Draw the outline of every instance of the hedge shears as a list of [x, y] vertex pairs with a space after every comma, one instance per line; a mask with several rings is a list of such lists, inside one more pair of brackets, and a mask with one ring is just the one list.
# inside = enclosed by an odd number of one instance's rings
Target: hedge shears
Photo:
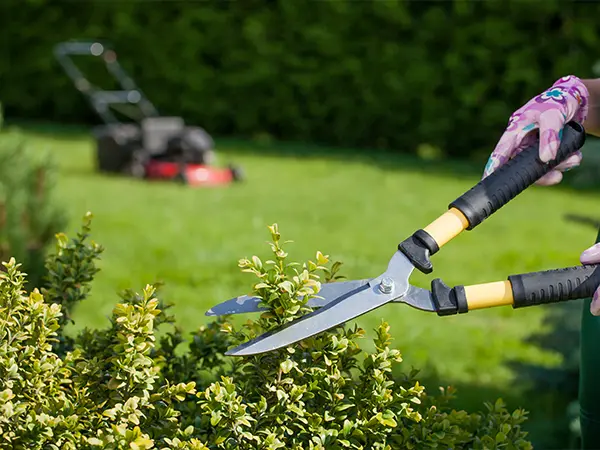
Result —
[[[430, 290], [412, 286], [408, 280], [415, 268], [426, 275], [434, 271], [430, 258], [446, 244], [465, 230], [471, 230], [583, 146], [585, 139], [585, 130], [579, 123], [572, 121], [565, 125], [556, 158], [546, 163], [539, 160], [537, 143], [525, 149], [450, 204], [446, 212], [427, 226], [418, 230], [399, 244], [384, 273], [374, 278], [324, 283], [316, 298], [309, 299], [307, 305], [317, 309], [289, 323], [229, 350], [225, 355], [242, 356], [258, 354], [282, 348], [335, 327], [392, 302], [405, 304], [423, 311], [434, 312], [441, 316], [467, 313], [472, 310], [509, 305], [518, 308], [590, 297], [600, 283], [600, 265], [585, 265], [509, 276], [507, 280], [476, 285], [448, 287], [440, 278], [433, 279]], [[205, 314], [211, 316], [256, 312], [265, 310], [258, 297], [240, 296], [216, 305]]]

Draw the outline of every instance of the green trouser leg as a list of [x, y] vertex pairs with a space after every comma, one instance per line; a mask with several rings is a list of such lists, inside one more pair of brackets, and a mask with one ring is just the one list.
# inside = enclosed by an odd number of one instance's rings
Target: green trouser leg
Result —
[[[586, 450], [593, 449], [600, 449], [600, 317], [591, 316], [590, 309], [591, 299], [586, 299], [583, 304], [581, 327], [581, 350], [579, 400], [580, 408], [581, 438], [581, 448]], [[595, 242], [600, 242], [600, 230]]]

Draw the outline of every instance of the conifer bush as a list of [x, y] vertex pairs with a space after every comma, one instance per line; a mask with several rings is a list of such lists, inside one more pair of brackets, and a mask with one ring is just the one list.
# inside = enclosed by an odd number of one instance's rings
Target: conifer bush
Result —
[[48, 247], [52, 245], [54, 237], [66, 224], [66, 215], [63, 208], [55, 194], [54, 187], [56, 168], [53, 160], [48, 153], [41, 153], [33, 150], [21, 133], [2, 131], [2, 120], [0, 115], [0, 260], [7, 261], [13, 256], [23, 265], [29, 275], [27, 282], [35, 286], [40, 283], [44, 273], [44, 263]]
[[160, 298], [158, 286], [148, 284], [140, 293], [125, 290], [116, 304], [106, 329], [87, 329], [66, 337], [64, 326], [71, 319], [73, 306], [87, 298], [103, 248], [90, 239], [92, 217], [88, 213], [76, 238], [58, 234], [55, 251], [45, 260], [48, 273], [40, 287], [28, 293], [23, 288], [26, 278], [15, 258], [9, 258], [0, 281], [0, 449], [60, 449], [331, 449], [531, 449], [522, 427], [527, 413], [520, 409], [510, 412], [500, 400], [487, 404], [481, 412], [453, 411], [447, 404], [455, 392], [449, 387], [436, 396], [426, 392], [413, 371], [395, 377], [391, 371], [403, 361], [399, 350], [391, 347], [392, 335], [389, 324], [381, 323], [372, 336], [374, 350], [365, 352], [359, 345], [368, 333], [351, 323], [278, 351], [250, 357], [232, 358], [222, 355], [229, 347], [308, 312], [307, 299], [318, 294], [321, 282], [338, 280], [340, 266], [318, 251], [315, 260], [302, 264], [291, 262], [276, 225], [270, 227], [272, 256], [264, 262], [257, 256], [239, 261], [240, 269], [256, 278], [249, 291], [265, 300], [267, 311], [237, 327], [225, 316], [202, 326], [187, 339]]

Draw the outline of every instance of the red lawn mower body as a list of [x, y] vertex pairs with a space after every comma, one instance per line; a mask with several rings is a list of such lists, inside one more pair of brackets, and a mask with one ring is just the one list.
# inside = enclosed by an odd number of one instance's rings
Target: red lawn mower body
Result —
[[[220, 167], [214, 166], [215, 153], [213, 139], [203, 128], [186, 125], [181, 117], [160, 116], [156, 109], [118, 63], [115, 52], [105, 44], [94, 41], [86, 42], [72, 41], [58, 44], [53, 51], [57, 59], [80, 92], [87, 97], [92, 107], [104, 121], [103, 125], [94, 128], [93, 133], [96, 143], [97, 168], [100, 172], [125, 174], [133, 177], [154, 180], [173, 180], [193, 186], [214, 186], [225, 185], [242, 180], [241, 169], [234, 166]], [[122, 90], [110, 91], [102, 90], [91, 84], [73, 62], [73, 55], [91, 55], [102, 59], [108, 70], [121, 85]], [[131, 117], [127, 112], [119, 111], [131, 118], [134, 122], [121, 122], [112, 111], [134, 106], [138, 113]]]
[[222, 168], [199, 164], [182, 164], [166, 161], [152, 160], [147, 163], [145, 170], [147, 178], [162, 180], [176, 180], [194, 186], [216, 186], [226, 184], [237, 181], [237, 177], [236, 170], [232, 168]]

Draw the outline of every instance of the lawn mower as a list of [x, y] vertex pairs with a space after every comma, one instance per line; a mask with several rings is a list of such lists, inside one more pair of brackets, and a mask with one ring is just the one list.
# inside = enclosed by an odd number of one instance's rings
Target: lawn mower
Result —
[[[214, 140], [202, 127], [186, 125], [181, 117], [160, 116], [157, 110], [120, 65], [115, 52], [106, 44], [95, 41], [71, 41], [60, 43], [54, 47], [54, 53], [58, 61], [75, 85], [76, 89], [86, 96], [92, 107], [105, 123], [93, 128], [93, 134], [96, 144], [96, 165], [100, 172], [125, 174], [133, 177], [158, 180], [175, 180], [193, 186], [210, 186], [226, 184], [242, 180], [241, 168], [235, 166], [219, 167], [214, 165], [215, 159]], [[75, 54], [102, 58], [108, 71], [121, 86], [121, 90], [102, 90], [87, 80], [72, 59]], [[115, 112], [126, 117], [131, 121], [120, 121]]]

